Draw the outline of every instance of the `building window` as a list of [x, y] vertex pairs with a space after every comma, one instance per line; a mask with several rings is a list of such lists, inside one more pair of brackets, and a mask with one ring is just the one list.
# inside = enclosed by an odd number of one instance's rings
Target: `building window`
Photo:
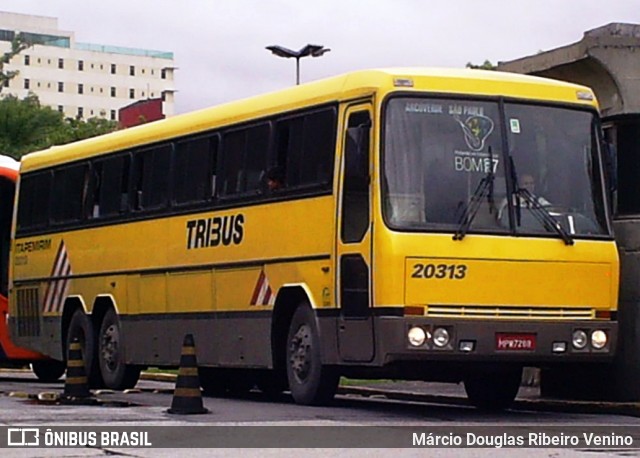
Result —
[[30, 81], [29, 79], [25, 79], [24, 82], [24, 89], [30, 89]]
[[84, 69], [84, 64], [83, 60], [79, 60], [78, 63], [78, 71], [83, 71]]
[[78, 118], [82, 118], [83, 116], [83, 107], [78, 107], [77, 112], [77, 116]]
[[110, 90], [111, 97], [116, 97], [116, 89], [115, 87], [111, 87]]
[[111, 110], [110, 113], [110, 119], [113, 121], [117, 120], [116, 119], [116, 110]]
[[58, 108], [58, 112], [63, 113], [64, 113], [64, 109], [63, 105], [58, 105], [57, 110]]
[[30, 57], [29, 55], [25, 55], [24, 58], [24, 64], [25, 66], [29, 66], [30, 64]]
[[135, 66], [130, 66], [129, 68], [129, 72], [130, 76], [135, 76]]
[[130, 89], [129, 92], [129, 97], [130, 99], [134, 99], [135, 97], [135, 91], [134, 89]]
[[116, 64], [111, 64], [111, 74], [116, 74]]
[[60, 58], [58, 60], [58, 68], [60, 69], [64, 69], [64, 59]]
[[166, 69], [162, 69], [161, 72], [161, 79], [166, 79]]
[[62, 82], [58, 82], [58, 92], [64, 92], [64, 83]]
[[84, 88], [82, 83], [79, 83], [78, 86], [78, 94], [83, 94], [84, 92]]

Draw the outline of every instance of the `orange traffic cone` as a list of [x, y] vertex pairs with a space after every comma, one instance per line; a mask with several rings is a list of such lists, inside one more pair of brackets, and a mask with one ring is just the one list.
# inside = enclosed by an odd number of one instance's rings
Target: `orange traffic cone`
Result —
[[194, 339], [192, 334], [187, 334], [184, 339], [180, 361], [180, 365], [171, 407], [167, 412], [171, 414], [201, 414], [210, 412], [203, 405], [202, 396], [199, 379], [195, 348]]
[[89, 389], [88, 380], [86, 375], [81, 345], [78, 338], [76, 336], [72, 341], [68, 350], [67, 367], [63, 398], [70, 399], [83, 399], [91, 397], [92, 395]]

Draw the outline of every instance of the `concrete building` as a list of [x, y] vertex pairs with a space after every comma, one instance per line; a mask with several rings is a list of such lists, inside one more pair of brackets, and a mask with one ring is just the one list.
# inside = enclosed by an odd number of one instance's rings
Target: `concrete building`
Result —
[[171, 116], [174, 112], [174, 64], [173, 53], [167, 52], [75, 42], [74, 32], [59, 30], [57, 18], [0, 12], [0, 54], [9, 51], [15, 34], [19, 32], [26, 41], [35, 44], [17, 55], [4, 67], [4, 71], [18, 70], [19, 74], [2, 88], [2, 95], [11, 94], [23, 98], [30, 92], [36, 93], [42, 104], [63, 112], [66, 117], [83, 118], [100, 117], [113, 120], [118, 120], [118, 110], [137, 101], [161, 98], [163, 102], [163, 116]]

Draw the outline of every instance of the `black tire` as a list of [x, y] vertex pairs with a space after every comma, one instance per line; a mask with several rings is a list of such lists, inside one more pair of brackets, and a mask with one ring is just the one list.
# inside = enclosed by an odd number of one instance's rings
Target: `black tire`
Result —
[[109, 309], [106, 313], [103, 318], [98, 336], [98, 362], [101, 375], [106, 387], [115, 390], [122, 390], [132, 388], [136, 385], [139, 379], [141, 368], [137, 366], [126, 364], [123, 345], [121, 328], [119, 322], [118, 316], [113, 309]]
[[77, 337], [81, 348], [85, 369], [85, 373], [88, 378], [91, 387], [103, 387], [103, 382], [97, 365], [96, 350], [96, 345], [95, 334], [90, 319], [81, 309], [77, 309], [73, 314], [69, 324], [66, 341], [66, 358], [68, 361], [68, 350], [72, 341]]
[[332, 368], [322, 364], [319, 334], [316, 323], [315, 315], [310, 307], [306, 304], [302, 304], [297, 309], [292, 318], [287, 338], [286, 361], [287, 376], [290, 390], [296, 403], [306, 405], [322, 405], [331, 401], [336, 392], [340, 375]]
[[53, 360], [43, 360], [39, 361], [35, 361], [31, 363], [31, 369], [40, 381], [45, 382], [54, 382], [59, 380], [66, 371], [66, 366], [64, 362]]
[[493, 372], [480, 372], [467, 375], [464, 379], [465, 390], [470, 401], [476, 408], [485, 411], [499, 411], [507, 409], [512, 404], [516, 397], [522, 380], [522, 367], [500, 369]]

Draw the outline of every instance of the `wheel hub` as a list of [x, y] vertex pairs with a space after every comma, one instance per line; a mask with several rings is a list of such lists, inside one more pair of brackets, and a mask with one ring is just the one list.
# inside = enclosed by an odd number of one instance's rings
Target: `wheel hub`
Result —
[[290, 345], [290, 364], [294, 374], [298, 380], [303, 382], [308, 378], [311, 367], [311, 351], [312, 347], [311, 330], [308, 325], [301, 325], [291, 340]]
[[113, 370], [117, 367], [118, 357], [119, 338], [117, 326], [111, 324], [105, 331], [102, 336], [101, 349], [103, 360], [109, 369]]

